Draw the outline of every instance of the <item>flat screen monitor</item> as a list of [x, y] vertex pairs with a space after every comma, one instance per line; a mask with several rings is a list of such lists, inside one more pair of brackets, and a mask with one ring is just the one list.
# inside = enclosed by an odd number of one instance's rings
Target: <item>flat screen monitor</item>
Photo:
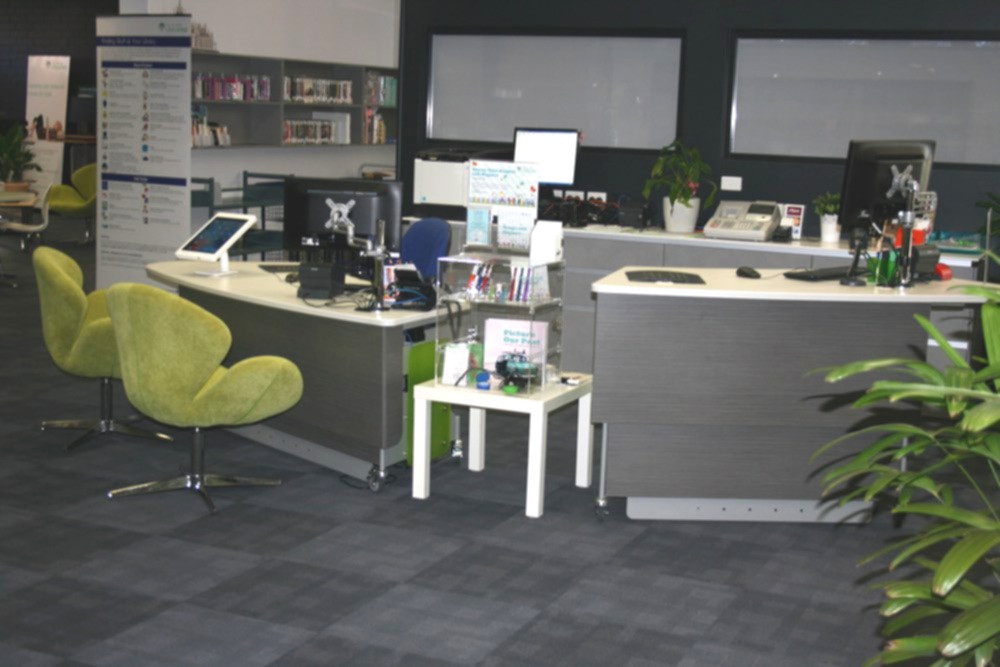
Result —
[[197, 271], [199, 275], [221, 276], [237, 272], [229, 270], [228, 251], [257, 221], [256, 216], [252, 215], [229, 213], [217, 213], [198, 230], [174, 253], [178, 259], [199, 260], [209, 262], [221, 261], [220, 271]]
[[912, 167], [912, 178], [919, 183], [920, 191], [927, 191], [929, 184], [934, 152], [936, 145], [933, 140], [855, 140], [850, 142], [841, 195], [839, 222], [846, 229], [867, 232], [872, 222], [880, 227], [884, 222], [894, 219], [905, 206], [906, 200], [902, 193], [888, 194], [893, 182], [893, 165], [901, 173], [908, 167]]
[[574, 184], [579, 138], [579, 130], [557, 129], [516, 128], [514, 139], [514, 161], [538, 164], [539, 184], [569, 186]]
[[[385, 221], [385, 244], [388, 250], [396, 252], [400, 249], [401, 229], [402, 183], [398, 181], [344, 178], [334, 179], [290, 177], [285, 182], [284, 215], [284, 245], [286, 250], [299, 251], [346, 247], [343, 236], [333, 234], [325, 225], [330, 210], [325, 201], [329, 193], [357, 193], [351, 221], [355, 224], [355, 236], [376, 242], [376, 223], [380, 219]], [[316, 226], [319, 221], [324, 225], [322, 229]]]

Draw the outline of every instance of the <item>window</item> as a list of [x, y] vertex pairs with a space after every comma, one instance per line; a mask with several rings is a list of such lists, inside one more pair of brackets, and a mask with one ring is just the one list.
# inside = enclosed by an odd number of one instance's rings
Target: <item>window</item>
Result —
[[534, 35], [434, 35], [432, 45], [431, 89], [428, 100], [428, 138], [438, 139], [511, 143], [515, 127], [549, 127], [581, 130], [585, 146], [655, 149], [670, 143], [676, 135], [681, 52], [681, 38], [661, 37], [540, 36]]
[[996, 111], [1000, 106], [1000, 42], [955, 40], [781, 39], [742, 39], [737, 40], [736, 76], [730, 122], [730, 152], [740, 154], [824, 157], [845, 157], [850, 139], [932, 139], [937, 141], [935, 160], [954, 163], [1000, 164], [1000, 133], [996, 133]]

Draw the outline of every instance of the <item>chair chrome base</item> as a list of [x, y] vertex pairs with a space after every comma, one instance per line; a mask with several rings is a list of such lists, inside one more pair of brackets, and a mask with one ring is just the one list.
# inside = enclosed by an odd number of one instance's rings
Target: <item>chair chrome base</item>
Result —
[[110, 378], [101, 378], [101, 418], [96, 420], [50, 420], [41, 422], [41, 430], [56, 429], [87, 430], [87, 432], [66, 446], [67, 451], [71, 451], [93, 438], [106, 433], [117, 433], [125, 435], [172, 442], [171, 436], [146, 429], [142, 429], [129, 425], [127, 421], [115, 420], [112, 415], [112, 398], [113, 390]]
[[109, 491], [107, 496], [112, 499], [129, 496], [164, 492], [178, 490], [189, 490], [198, 493], [212, 514], [217, 510], [207, 490], [209, 488], [248, 486], [277, 486], [283, 483], [281, 479], [269, 478], [245, 477], [204, 473], [204, 435], [200, 428], [194, 428], [191, 452], [191, 471], [187, 474], [172, 478], [138, 484]]

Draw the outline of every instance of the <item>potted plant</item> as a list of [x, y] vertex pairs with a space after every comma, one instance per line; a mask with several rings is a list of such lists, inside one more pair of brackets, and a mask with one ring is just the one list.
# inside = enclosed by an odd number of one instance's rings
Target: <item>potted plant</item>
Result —
[[23, 180], [25, 172], [30, 170], [41, 171], [41, 167], [34, 162], [34, 153], [25, 142], [24, 128], [19, 125], [13, 125], [4, 135], [0, 135], [0, 178], [4, 179], [4, 190], [27, 190], [29, 184]]
[[837, 243], [840, 238], [840, 228], [838, 222], [838, 217], [840, 205], [840, 194], [836, 193], [826, 192], [816, 197], [813, 201], [814, 209], [820, 218], [821, 236], [822, 243]]
[[704, 203], [706, 207], [711, 206], [717, 191], [717, 184], [707, 178], [713, 171], [702, 159], [698, 149], [685, 147], [678, 139], [661, 150], [644, 185], [643, 196], [648, 201], [653, 192], [661, 188], [666, 189], [667, 193], [663, 200], [665, 228], [669, 232], [689, 233], [694, 231], [701, 203], [696, 194], [704, 181], [712, 188]]
[[913, 516], [918, 523], [917, 531], [865, 558], [862, 563], [891, 556], [887, 572], [906, 572], [895, 580], [879, 585], [885, 597], [878, 613], [885, 619], [882, 632], [888, 639], [883, 650], [865, 665], [904, 663], [948, 667], [996, 665], [1000, 633], [1000, 380], [1000, 289], [983, 286], [966, 290], [988, 299], [981, 312], [987, 357], [984, 369], [974, 369], [926, 318], [917, 316], [919, 323], [944, 351], [952, 365], [944, 371], [921, 361], [900, 358], [861, 361], [828, 370], [827, 381], [834, 382], [865, 372], [893, 370], [910, 377], [908, 381], [877, 381], [854, 405], [860, 407], [883, 401], [907, 401], [934, 409], [921, 411], [923, 424], [895, 424], [865, 428], [827, 444], [818, 453], [861, 437], [867, 439], [854, 455], [824, 476], [825, 491], [841, 493], [841, 502], [861, 498], [890, 506], [894, 514]]

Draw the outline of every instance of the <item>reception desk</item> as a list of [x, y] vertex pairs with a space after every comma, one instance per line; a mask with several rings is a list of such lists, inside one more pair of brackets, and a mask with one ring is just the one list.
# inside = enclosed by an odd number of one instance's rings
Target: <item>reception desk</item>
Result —
[[409, 331], [430, 326], [437, 320], [437, 313], [393, 310], [382, 312], [358, 312], [347, 298], [332, 306], [310, 305], [296, 297], [297, 285], [289, 284], [281, 276], [263, 271], [257, 263], [234, 263], [237, 274], [216, 278], [197, 276], [194, 271], [206, 269], [203, 262], [175, 261], [150, 264], [146, 271], [152, 279], [178, 289], [179, 294], [220, 317], [230, 328], [233, 336], [232, 361], [264, 353], [283, 356], [297, 363], [304, 377], [303, 399], [291, 410], [263, 424], [235, 430], [254, 440], [366, 480], [377, 489], [386, 467], [403, 459], [404, 345]]
[[847, 407], [875, 378], [866, 375], [829, 386], [813, 370], [861, 359], [920, 355], [927, 348], [927, 335], [912, 317], [940, 306], [968, 307], [983, 300], [953, 290], [965, 281], [935, 282], [904, 290], [872, 287], [850, 288], [835, 282], [810, 283], [783, 278], [781, 269], [760, 269], [763, 279], [738, 278], [734, 269], [691, 268], [678, 270], [699, 274], [706, 282], [702, 285], [629, 282], [625, 272], [643, 267], [625, 267], [592, 284], [596, 302], [593, 420], [604, 425], [599, 503], [608, 497], [626, 497], [629, 517], [689, 520], [839, 521], [848, 518], [862, 519], [866, 504], [858, 502], [829, 512], [817, 504], [821, 489], [816, 470], [841, 452], [816, 462], [809, 459], [818, 448], [864, 420], [904, 420], [915, 416], [909, 408], [852, 410]]

